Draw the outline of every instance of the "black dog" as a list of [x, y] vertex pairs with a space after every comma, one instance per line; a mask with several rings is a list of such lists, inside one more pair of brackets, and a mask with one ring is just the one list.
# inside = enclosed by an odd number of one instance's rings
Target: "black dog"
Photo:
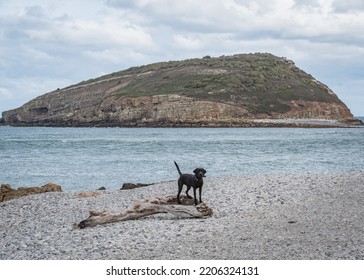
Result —
[[194, 195], [195, 205], [197, 205], [196, 192], [197, 187], [199, 190], [199, 202], [202, 203], [201, 197], [202, 191], [203, 181], [203, 177], [205, 177], [206, 170], [202, 168], [197, 168], [193, 171], [196, 175], [190, 174], [182, 174], [176, 162], [174, 162], [178, 171], [180, 175], [179, 179], [178, 180], [178, 189], [177, 200], [179, 205], [180, 203], [180, 194], [184, 184], [185, 186], [186, 184], [187, 188], [186, 194], [188, 198], [192, 198], [188, 193], [188, 192], [192, 186], [193, 187]]

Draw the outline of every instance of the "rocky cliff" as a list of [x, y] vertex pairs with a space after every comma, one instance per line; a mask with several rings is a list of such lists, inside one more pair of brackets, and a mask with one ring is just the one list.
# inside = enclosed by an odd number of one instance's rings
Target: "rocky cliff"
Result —
[[241, 126], [252, 125], [254, 119], [278, 119], [287, 118], [339, 120], [345, 122], [356, 122], [349, 110], [329, 88], [295, 66], [292, 61], [269, 54], [253, 54], [226, 56], [215, 58], [207, 57], [196, 59], [159, 63], [133, 68], [97, 78], [51, 92], [36, 98], [16, 109], [3, 112], [3, 123], [9, 125], [81, 126]]

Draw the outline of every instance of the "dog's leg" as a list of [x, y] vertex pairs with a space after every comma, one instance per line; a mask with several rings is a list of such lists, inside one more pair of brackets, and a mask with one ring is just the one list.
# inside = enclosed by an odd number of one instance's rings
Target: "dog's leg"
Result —
[[202, 203], [202, 185], [199, 189], [199, 202]]
[[187, 186], [186, 194], [189, 199], [193, 198], [188, 194], [188, 193], [191, 187], [192, 186]]
[[197, 203], [196, 192], [196, 188], [193, 188], [194, 193], [194, 197], [195, 205], [199, 204]]
[[178, 191], [177, 198], [178, 204], [181, 204], [180, 199], [180, 195], [182, 191], [183, 186], [184, 185], [179, 182], [178, 183]]

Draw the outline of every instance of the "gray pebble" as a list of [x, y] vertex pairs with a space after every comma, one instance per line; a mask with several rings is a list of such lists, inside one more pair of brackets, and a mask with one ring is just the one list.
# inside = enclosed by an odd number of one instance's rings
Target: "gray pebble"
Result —
[[178, 219], [168, 214], [160, 214], [133, 221], [128, 221], [97, 226], [92, 228], [76, 229], [72, 226], [87, 218], [90, 210], [118, 212], [126, 208], [135, 200], [155, 196], [176, 195], [177, 189], [175, 181], [161, 183], [137, 189], [120, 191], [104, 190], [97, 196], [85, 198], [78, 197], [77, 193], [47, 193], [25, 197], [0, 203], [0, 260], [10, 259], [135, 259], [364, 259], [364, 246], [362, 235], [362, 226], [364, 222], [364, 194], [363, 190], [364, 171], [338, 174], [263, 174], [244, 176], [218, 177], [206, 177], [203, 191], [203, 199], [214, 212], [213, 217], [206, 219]]

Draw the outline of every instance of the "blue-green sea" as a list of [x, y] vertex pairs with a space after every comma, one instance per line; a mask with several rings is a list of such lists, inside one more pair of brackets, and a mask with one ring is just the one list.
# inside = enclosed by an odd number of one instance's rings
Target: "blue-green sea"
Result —
[[40, 186], [50, 182], [61, 185], [64, 191], [97, 189], [103, 187], [110, 189], [119, 189], [124, 182], [149, 183], [178, 179], [178, 173], [172, 161], [177, 161], [182, 171], [190, 174], [195, 167], [201, 166], [207, 170], [207, 176], [222, 176], [263, 173], [297, 173], [340, 172], [364, 170], [364, 128], [326, 128], [322, 129], [292, 128], [59, 128], [37, 127], [18, 127], [0, 126], [0, 184], [9, 183], [15, 188], [25, 186]]

